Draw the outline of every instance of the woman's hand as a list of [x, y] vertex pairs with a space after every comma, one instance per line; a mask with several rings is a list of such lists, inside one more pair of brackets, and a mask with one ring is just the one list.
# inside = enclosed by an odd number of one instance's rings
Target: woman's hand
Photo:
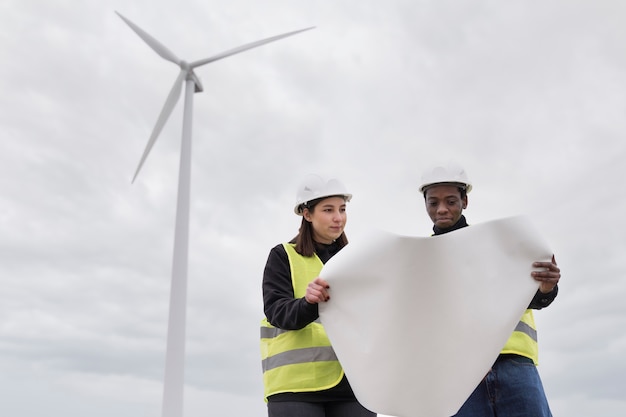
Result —
[[327, 302], [330, 298], [328, 290], [329, 289], [329, 285], [325, 280], [320, 277], [318, 277], [308, 284], [305, 295], [305, 299], [308, 303], [313, 304], [317, 304], [321, 302]]

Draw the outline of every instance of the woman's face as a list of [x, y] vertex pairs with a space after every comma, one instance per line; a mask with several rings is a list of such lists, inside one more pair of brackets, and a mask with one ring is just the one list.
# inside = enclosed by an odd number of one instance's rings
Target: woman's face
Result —
[[323, 199], [311, 210], [305, 208], [303, 212], [303, 217], [311, 223], [313, 231], [313, 238], [317, 243], [329, 244], [336, 240], [343, 232], [347, 220], [346, 203], [343, 197], [334, 196]]

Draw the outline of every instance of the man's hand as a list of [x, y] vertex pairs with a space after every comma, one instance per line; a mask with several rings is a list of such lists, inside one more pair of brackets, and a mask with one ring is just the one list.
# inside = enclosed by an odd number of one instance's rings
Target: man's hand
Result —
[[539, 268], [545, 268], [541, 271], [534, 271], [530, 274], [534, 279], [540, 283], [539, 291], [543, 293], [548, 293], [552, 291], [558, 283], [561, 276], [560, 271], [556, 263], [554, 255], [553, 254], [551, 262], [534, 262], [532, 267]]

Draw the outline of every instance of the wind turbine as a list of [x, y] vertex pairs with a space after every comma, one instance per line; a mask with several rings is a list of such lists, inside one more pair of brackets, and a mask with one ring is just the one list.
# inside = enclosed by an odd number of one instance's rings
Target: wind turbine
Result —
[[184, 371], [187, 281], [189, 221], [192, 109], [194, 92], [203, 92], [202, 84], [194, 72], [195, 68], [268, 43], [312, 29], [311, 27], [278, 35], [234, 48], [210, 57], [189, 63], [180, 59], [162, 44], [118, 12], [116, 12], [122, 20], [161, 57], [179, 66], [181, 70], [170, 91], [152, 132], [132, 180], [134, 182], [156, 140], [178, 101], [181, 94], [183, 82], [185, 86], [182, 138], [176, 215], [170, 299], [162, 412], [162, 417], [183, 417]]

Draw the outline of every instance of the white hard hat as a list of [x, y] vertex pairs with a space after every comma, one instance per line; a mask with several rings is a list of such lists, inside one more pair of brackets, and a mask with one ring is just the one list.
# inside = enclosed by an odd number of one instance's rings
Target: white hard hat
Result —
[[333, 178], [326, 180], [318, 175], [310, 174], [303, 180], [298, 189], [297, 194], [296, 203], [293, 211], [298, 215], [302, 215], [303, 206], [307, 204], [308, 202], [325, 197], [336, 196], [343, 196], [347, 202], [351, 200], [352, 196], [347, 190], [343, 183], [338, 180]]
[[450, 163], [445, 166], [437, 166], [425, 171], [422, 176], [422, 183], [419, 188], [420, 192], [424, 193], [427, 188], [436, 184], [457, 184], [464, 187], [467, 193], [471, 192], [472, 185], [465, 171], [461, 166], [454, 163]]

